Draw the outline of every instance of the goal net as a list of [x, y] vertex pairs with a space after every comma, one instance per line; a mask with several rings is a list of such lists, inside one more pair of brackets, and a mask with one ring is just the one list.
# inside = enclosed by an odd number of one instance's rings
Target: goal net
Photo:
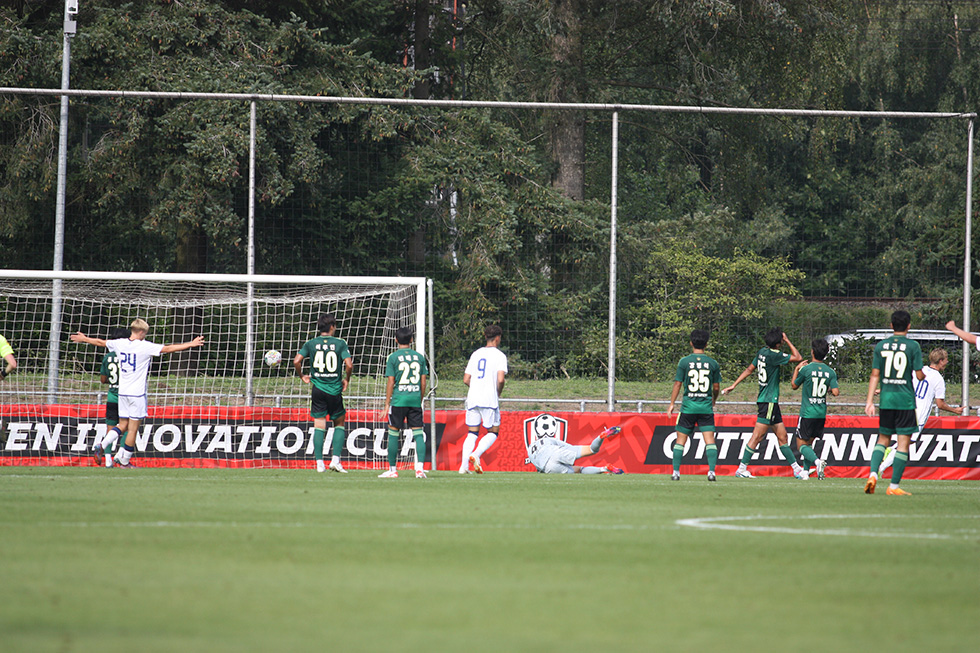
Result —
[[[354, 371], [343, 401], [347, 412], [342, 458], [345, 466], [379, 468], [387, 464], [387, 431], [383, 412], [386, 356], [397, 348], [394, 333], [402, 325], [415, 329], [417, 350], [426, 354], [425, 278], [307, 277], [93, 273], [58, 273], [59, 283], [51, 272], [3, 271], [0, 275], [0, 332], [12, 345], [19, 368], [0, 384], [0, 459], [7, 464], [89, 464], [96, 436], [104, 433], [108, 387], [100, 375], [105, 348], [69, 342], [69, 335], [79, 331], [96, 338], [109, 339], [114, 329], [125, 328], [137, 317], [150, 324], [147, 340], [160, 344], [181, 343], [203, 335], [205, 346], [154, 357], [148, 381], [149, 414], [138, 430], [135, 459], [142, 465], [313, 467], [313, 423], [310, 414], [311, 387], [298, 378], [291, 362], [305, 341], [315, 336], [317, 315], [330, 312], [337, 317], [337, 336], [348, 342]], [[414, 439], [401, 437], [400, 463], [415, 463]], [[264, 354], [273, 350], [282, 353], [279, 365], [267, 366]], [[332, 426], [328, 421], [326, 456], [329, 461]], [[58, 337], [50, 337], [53, 324]]]

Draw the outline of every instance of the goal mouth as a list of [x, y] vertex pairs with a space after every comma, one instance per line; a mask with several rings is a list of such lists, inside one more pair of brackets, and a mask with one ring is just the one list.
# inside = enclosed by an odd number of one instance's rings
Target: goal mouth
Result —
[[[38, 464], [74, 464], [92, 457], [94, 442], [112, 426], [105, 421], [111, 384], [103, 383], [105, 348], [69, 341], [68, 335], [79, 332], [101, 340], [140, 317], [150, 325], [146, 340], [161, 345], [183, 343], [202, 335], [204, 346], [153, 357], [148, 379], [149, 412], [137, 435], [136, 456], [151, 464], [154, 459], [198, 460], [206, 464], [312, 468], [315, 458], [310, 387], [297, 374], [292, 361], [304, 342], [316, 335], [317, 315], [331, 312], [337, 319], [337, 336], [348, 343], [354, 370], [343, 399], [346, 412], [341, 458], [345, 465], [375, 469], [387, 465], [387, 443], [384, 407], [386, 357], [398, 348], [394, 332], [403, 325], [426, 334], [426, 279], [420, 278], [378, 277], [295, 277], [256, 275], [186, 275], [4, 271], [0, 275], [0, 310], [7, 339], [13, 345], [19, 365], [16, 373], [0, 384], [0, 419], [20, 429], [0, 456]], [[282, 362], [268, 366], [263, 360], [269, 351], [280, 352]], [[414, 439], [405, 437], [406, 455], [414, 456]], [[329, 459], [333, 432], [328, 421], [326, 454]], [[426, 337], [419, 337], [417, 348], [424, 354]]]

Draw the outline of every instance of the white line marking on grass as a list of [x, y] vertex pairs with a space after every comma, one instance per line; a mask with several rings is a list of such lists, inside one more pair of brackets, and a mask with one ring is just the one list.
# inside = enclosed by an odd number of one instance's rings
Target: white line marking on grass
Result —
[[942, 515], [897, 515], [875, 514], [856, 515], [834, 514], [785, 516], [773, 515], [758, 515], [692, 518], [677, 520], [676, 525], [708, 530], [710, 529], [736, 531], [812, 535], [848, 536], [882, 538], [941, 539], [965, 539], [975, 537], [978, 532], [976, 529], [957, 529], [957, 535], [942, 533], [921, 533], [906, 531], [882, 531], [848, 528], [849, 527], [824, 529], [816, 528], [796, 528], [784, 526], [757, 526], [739, 523], [728, 523], [767, 520], [791, 521], [796, 520], [834, 520], [891, 518], [900, 519], [931, 518], [943, 518], [956, 519], [975, 518], [980, 516]]
[[300, 522], [182, 521], [161, 520], [155, 521], [34, 521], [27, 524], [22, 523], [0, 522], [0, 525], [27, 527], [33, 526], [75, 528], [172, 528], [311, 528], [388, 529], [481, 530], [577, 530], [634, 531], [661, 530], [665, 527], [656, 526], [625, 524], [611, 524], [607, 525], [590, 523], [549, 526], [534, 524], [500, 523], [496, 524], [448, 523], [342, 523], [332, 522], [328, 524]]

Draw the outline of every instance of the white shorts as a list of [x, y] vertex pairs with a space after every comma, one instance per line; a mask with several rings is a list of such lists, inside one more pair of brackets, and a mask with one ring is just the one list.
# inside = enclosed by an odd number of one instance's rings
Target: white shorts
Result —
[[133, 419], [142, 420], [146, 418], [148, 412], [146, 395], [138, 396], [127, 396], [119, 395], [119, 419]]
[[499, 408], [473, 407], [475, 408], [467, 408], [465, 414], [465, 423], [467, 427], [477, 427], [482, 426], [488, 429], [492, 429], [501, 425], [501, 420]]

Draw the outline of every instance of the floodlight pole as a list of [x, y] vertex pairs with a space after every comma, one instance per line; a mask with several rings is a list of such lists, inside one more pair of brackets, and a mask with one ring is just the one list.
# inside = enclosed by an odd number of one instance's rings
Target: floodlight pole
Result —
[[[963, 330], [969, 332], [971, 328], [970, 318], [971, 314], [971, 292], [972, 272], [971, 268], [972, 212], [973, 152], [974, 119], [970, 118], [968, 125], [968, 149], [966, 195], [965, 230], [964, 260], [963, 297]], [[961, 405], [965, 407], [965, 414], [969, 413], [970, 352], [971, 348], [970, 344], [964, 341], [962, 345], [962, 392]]]
[[[65, 232], [68, 121], [69, 99], [68, 95], [61, 95], [61, 102], [55, 226], [53, 265], [53, 271], [59, 272], [63, 271]], [[62, 279], [53, 279], [52, 284], [52, 299], [49, 341], [48, 388], [48, 403], [56, 403], [57, 399], [60, 359], [62, 312]], [[70, 41], [76, 32], [77, 25], [74, 18], [78, 11], [78, 0], [65, 0], [63, 32], [63, 61], [61, 90], [69, 90], [70, 68]]]

